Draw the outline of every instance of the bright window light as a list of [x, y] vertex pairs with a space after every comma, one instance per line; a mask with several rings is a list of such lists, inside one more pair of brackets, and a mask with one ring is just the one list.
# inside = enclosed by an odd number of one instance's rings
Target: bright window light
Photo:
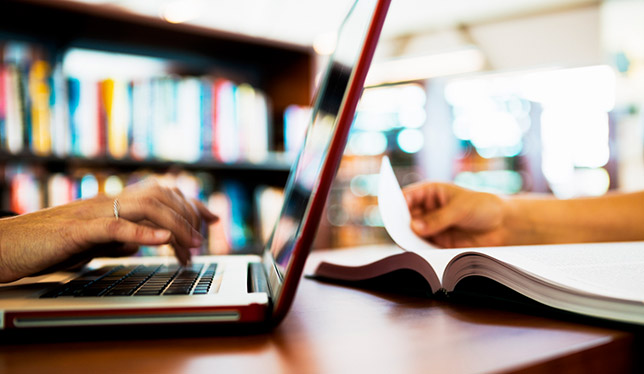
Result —
[[200, 9], [199, 3], [194, 0], [177, 0], [171, 2], [166, 5], [162, 12], [162, 16], [167, 22], [172, 23], [181, 23], [189, 21], [196, 19], [199, 15]]
[[595, 66], [571, 69], [566, 69], [528, 74], [522, 80], [520, 84], [522, 92], [522, 96], [529, 100], [541, 103], [545, 106], [558, 105], [564, 105], [568, 107], [577, 107], [594, 108], [608, 112], [614, 108], [616, 91], [616, 77], [612, 67], [605, 65]]
[[482, 53], [477, 47], [468, 48], [437, 54], [421, 56], [401, 58], [375, 63], [370, 69], [366, 81], [366, 86], [373, 86], [383, 84], [418, 80], [450, 75], [479, 71], [485, 66], [485, 59]]
[[372, 156], [381, 154], [385, 152], [387, 148], [387, 140], [385, 134], [378, 132], [355, 132], [350, 135], [348, 147], [349, 152], [355, 155], [361, 155]]
[[507, 112], [495, 111], [496, 112], [481, 113], [476, 123], [470, 129], [470, 139], [473, 145], [478, 148], [506, 147], [510, 147], [520, 143], [522, 136], [522, 132], [515, 118]]
[[419, 128], [425, 123], [427, 118], [425, 109], [421, 106], [407, 106], [400, 109], [398, 115], [399, 122], [403, 127], [410, 128]]
[[400, 132], [397, 137], [397, 143], [401, 150], [407, 153], [414, 153], [419, 152], [423, 148], [424, 144], [424, 138], [423, 134], [420, 130], [414, 129], [405, 129]]
[[[537, 102], [541, 108], [541, 143], [542, 171], [555, 195], [562, 198], [584, 195], [593, 195], [605, 190], [609, 184], [608, 174], [601, 168], [607, 164], [610, 157], [608, 112], [615, 107], [616, 77], [612, 67], [601, 65], [580, 68], [506, 74], [475, 78], [454, 80], [445, 87], [445, 99], [452, 105], [453, 121], [453, 132], [456, 138], [470, 142], [482, 158], [510, 158], [521, 154], [524, 143], [523, 138], [531, 126], [531, 102]], [[482, 183], [479, 176], [464, 174], [458, 177], [475, 185]], [[592, 185], [582, 187], [581, 180]]]
[[460, 172], [455, 178], [454, 182], [463, 187], [480, 191], [485, 191], [494, 193], [513, 194], [520, 192], [523, 184], [521, 176], [518, 172], [507, 170], [489, 170], [491, 171], [471, 172]]
[[336, 42], [338, 36], [336, 32], [325, 32], [316, 36], [313, 43], [313, 48], [317, 54], [324, 56], [328, 56], [332, 54], [336, 47]]
[[118, 78], [124, 79], [145, 78], [156, 75], [164, 75], [167, 71], [167, 63], [161, 59], [155, 58], [108, 52], [104, 52], [75, 48], [70, 50], [65, 55], [63, 61], [63, 70], [66, 75], [81, 78], [95, 79]]

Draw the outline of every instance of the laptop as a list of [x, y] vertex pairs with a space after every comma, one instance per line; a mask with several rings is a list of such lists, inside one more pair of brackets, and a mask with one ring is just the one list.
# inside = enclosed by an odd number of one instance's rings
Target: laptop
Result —
[[196, 256], [188, 267], [180, 267], [172, 257], [137, 257], [113, 259], [95, 259], [80, 273], [61, 272], [30, 278], [0, 286], [0, 330], [44, 327], [177, 324], [201, 324], [208, 323], [277, 325], [286, 315], [294, 298], [306, 259], [311, 247], [331, 185], [344, 150], [349, 131], [388, 8], [391, 0], [356, 0], [342, 24], [335, 49], [317, 89], [310, 121], [303, 147], [292, 167], [285, 189], [284, 202], [271, 236], [265, 244], [262, 255]]

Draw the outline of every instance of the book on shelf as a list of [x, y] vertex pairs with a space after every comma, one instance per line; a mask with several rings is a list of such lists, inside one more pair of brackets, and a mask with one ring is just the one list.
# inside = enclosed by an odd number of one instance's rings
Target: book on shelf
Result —
[[2, 104], [0, 104], [4, 109], [3, 113], [2, 128], [0, 132], [2, 135], [2, 147], [13, 153], [17, 153], [23, 150], [25, 140], [24, 139], [27, 115], [27, 109], [23, 97], [23, 92], [25, 71], [22, 62], [24, 53], [23, 49], [14, 44], [7, 43], [2, 49], [2, 56], [1, 79], [3, 86]]
[[311, 116], [311, 108], [294, 105], [290, 105], [284, 112], [284, 146], [286, 155], [290, 159], [295, 159], [304, 142], [305, 137]]
[[231, 163], [243, 161], [258, 163], [266, 162], [272, 147], [269, 99], [260, 89], [244, 82], [234, 82], [224, 77], [208, 75], [198, 76], [181, 76], [153, 71], [147, 75], [140, 73], [128, 76], [121, 72], [110, 74], [110, 70], [94, 72], [78, 69], [78, 57], [68, 66], [39, 45], [0, 40], [0, 148], [14, 154], [25, 151], [42, 156], [54, 154], [62, 158], [69, 155], [90, 158], [106, 156], [117, 159], [129, 157], [136, 160], [155, 159], [184, 162], [193, 162], [203, 159]]
[[[411, 216], [389, 161], [385, 158], [382, 164], [379, 186], [379, 207], [386, 230], [398, 246], [370, 247], [341, 251], [333, 255], [333, 261], [321, 261], [313, 273], [315, 277], [351, 282], [372, 279], [402, 270], [418, 273], [426, 282], [431, 293], [444, 293], [448, 295], [457, 290], [460, 282], [471, 277], [487, 278], [547, 307], [582, 315], [635, 324], [644, 325], [644, 271], [644, 242], [601, 243], [499, 247], [456, 249], [438, 249], [414, 234], [410, 227]], [[392, 287], [405, 288], [406, 284], [397, 284], [394, 277]]]
[[240, 149], [239, 144], [234, 141], [239, 138], [239, 132], [237, 118], [238, 111], [235, 108], [237, 104], [235, 92], [237, 88], [233, 82], [225, 79], [216, 79], [213, 85], [214, 107], [213, 137], [212, 148], [214, 158], [224, 162], [236, 162], [240, 157]]
[[269, 239], [282, 208], [284, 199], [284, 192], [281, 188], [266, 186], [258, 186], [254, 192], [254, 205], [258, 219], [258, 236], [261, 240], [262, 243], [267, 243]]

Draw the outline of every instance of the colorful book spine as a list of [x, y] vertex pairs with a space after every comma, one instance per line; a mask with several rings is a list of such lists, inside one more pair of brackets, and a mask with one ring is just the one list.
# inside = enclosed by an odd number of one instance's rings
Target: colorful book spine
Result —
[[61, 66], [57, 64], [52, 73], [52, 86], [50, 107], [51, 109], [51, 126], [52, 152], [59, 157], [63, 157], [70, 154], [72, 141], [71, 131], [72, 125], [70, 115], [71, 108], [68, 102], [70, 96], [68, 92], [68, 85]]
[[246, 160], [253, 162], [261, 162], [266, 160], [268, 156], [269, 140], [269, 134], [268, 111], [265, 96], [248, 84], [241, 84], [236, 91], [236, 111], [237, 125], [239, 129], [237, 136], [241, 146], [240, 149]]
[[149, 80], [137, 80], [132, 82], [131, 112], [132, 118], [131, 133], [132, 131], [132, 139], [130, 151], [132, 158], [141, 160], [149, 157], [151, 152], [152, 144], [152, 130], [153, 122], [152, 89], [153, 83]]
[[71, 155], [82, 155], [81, 142], [81, 137], [82, 133], [81, 126], [81, 111], [80, 106], [81, 84], [79, 79], [70, 77], [66, 80], [68, 97], [69, 115], [69, 128]]
[[311, 113], [311, 108], [291, 105], [284, 111], [284, 147], [286, 155], [289, 159], [294, 160], [298, 153], [304, 142], [306, 131], [309, 125]]
[[8, 186], [9, 194], [9, 210], [16, 213], [21, 214], [33, 212], [43, 208], [45, 206], [44, 201], [44, 189], [42, 188], [41, 181], [35, 176], [41, 174], [41, 171], [29, 166], [19, 165], [10, 165], [6, 167], [5, 176], [7, 179], [4, 184]]
[[271, 117], [269, 102], [264, 93], [247, 83], [238, 84], [225, 78], [164, 76], [138, 77], [134, 79], [119, 77], [98, 79], [83, 73], [79, 76], [65, 76], [61, 64], [50, 65], [44, 51], [20, 43], [4, 49], [0, 66], [0, 147], [14, 153], [19, 153], [26, 149], [37, 155], [46, 155], [90, 157], [107, 156], [112, 158], [157, 159], [185, 162], [213, 159], [225, 163], [245, 161], [259, 163], [266, 161], [272, 148]]
[[120, 80], [108, 79], [103, 81], [101, 85], [102, 91], [102, 110], [104, 113], [104, 128], [100, 131], [105, 134], [108, 154], [114, 158], [123, 158], [127, 156], [128, 152], [128, 140], [130, 115], [129, 114], [130, 108], [128, 100], [128, 84]]
[[15, 65], [9, 64], [5, 66], [5, 104], [6, 116], [5, 120], [6, 140], [6, 149], [12, 153], [18, 153], [22, 151], [24, 145], [23, 134], [24, 121], [23, 114], [23, 107], [20, 92], [20, 85], [18, 71]]
[[234, 249], [245, 249], [252, 244], [253, 230], [252, 218], [249, 201], [251, 200], [244, 185], [237, 181], [227, 181], [222, 186], [222, 190], [230, 200], [230, 227], [229, 227], [231, 247]]
[[200, 159], [209, 159], [213, 145], [213, 134], [214, 112], [214, 102], [213, 87], [211, 79], [205, 78], [201, 78], [201, 91], [201, 146]]
[[230, 163], [239, 161], [241, 152], [241, 145], [238, 132], [236, 102], [236, 93], [237, 87], [233, 82], [223, 79], [217, 79], [214, 84], [215, 104], [214, 116], [215, 118], [213, 136], [213, 155], [215, 159], [223, 162]]
[[111, 97], [112, 93], [110, 85], [107, 81], [99, 81], [95, 83], [94, 93], [96, 93], [95, 100], [95, 106], [96, 110], [94, 114], [95, 116], [94, 130], [97, 135], [96, 140], [96, 156], [102, 156], [106, 154], [107, 140], [107, 128], [108, 116], [107, 112], [112, 109], [104, 105], [109, 102], [111, 104]]
[[195, 78], [184, 78], [176, 82], [177, 95], [175, 99], [177, 103], [176, 108], [176, 116], [173, 122], [169, 126], [167, 135], [171, 137], [168, 142], [174, 145], [167, 150], [174, 150], [174, 152], [169, 154], [169, 159], [187, 162], [193, 162], [200, 159], [201, 141], [201, 114], [202, 110], [201, 105], [201, 84], [199, 80]]
[[6, 143], [6, 119], [7, 111], [6, 107], [7, 103], [7, 87], [6, 83], [7, 79], [7, 74], [6, 70], [3, 65], [0, 65], [0, 149], [2, 149]]
[[99, 121], [100, 117], [99, 112], [99, 100], [98, 83], [91, 80], [85, 79], [72, 78], [70, 81], [70, 100], [69, 106], [76, 109], [70, 109], [72, 119], [74, 138], [75, 142], [72, 147], [76, 151], [75, 155], [83, 157], [97, 157], [100, 153], [100, 148]]
[[51, 153], [52, 140], [51, 139], [52, 130], [50, 126], [51, 122], [50, 104], [51, 100], [50, 79], [51, 74], [49, 65], [46, 61], [38, 59], [32, 63], [29, 69], [28, 80], [28, 95], [30, 98], [31, 128], [32, 132], [31, 137], [32, 141], [31, 146], [33, 153], [37, 155], [46, 155]]

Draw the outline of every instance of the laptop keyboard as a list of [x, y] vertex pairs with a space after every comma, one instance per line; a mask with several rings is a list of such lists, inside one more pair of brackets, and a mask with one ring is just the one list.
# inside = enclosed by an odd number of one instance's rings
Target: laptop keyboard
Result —
[[183, 267], [174, 265], [125, 265], [107, 266], [85, 273], [61, 286], [42, 295], [41, 298], [53, 298], [66, 296], [77, 297], [141, 296], [174, 295], [206, 295], [210, 290], [217, 267], [216, 263], [205, 266], [201, 264], [193, 264], [187, 267]]

